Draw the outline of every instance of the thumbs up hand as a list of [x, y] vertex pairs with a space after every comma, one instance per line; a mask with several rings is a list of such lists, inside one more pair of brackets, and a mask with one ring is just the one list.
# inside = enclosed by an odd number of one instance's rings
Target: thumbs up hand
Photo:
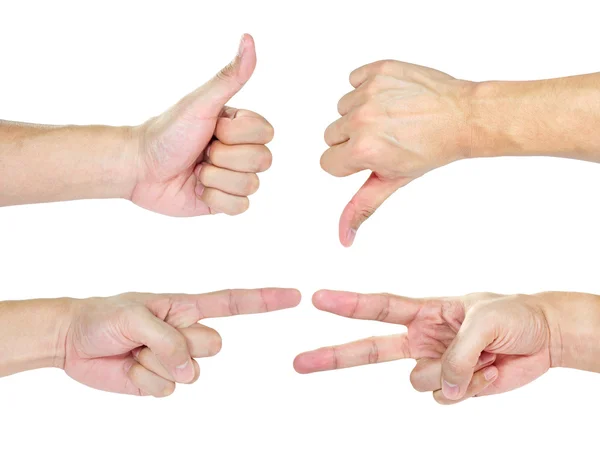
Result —
[[372, 174], [346, 207], [341, 216], [339, 230], [340, 241], [345, 247], [352, 245], [356, 232], [362, 223], [389, 197], [398, 189], [431, 170], [468, 156], [471, 148], [471, 109], [470, 98], [475, 87], [474, 83], [457, 79], [433, 69], [395, 61], [379, 61], [359, 68], [351, 73], [350, 82], [355, 89], [343, 97], [337, 105], [341, 117], [326, 129], [325, 139], [330, 148], [322, 155], [321, 164], [324, 170], [337, 177], [344, 177], [363, 170], [371, 170]]
[[139, 156], [139, 172], [131, 200], [139, 206], [164, 214], [174, 216], [197, 216], [218, 213], [234, 215], [244, 212], [249, 206], [248, 196], [257, 191], [259, 184], [257, 173], [267, 170], [271, 164], [271, 154], [265, 144], [273, 139], [273, 128], [263, 117], [251, 111], [232, 108], [225, 105], [244, 85], [250, 79], [256, 64], [255, 45], [251, 35], [244, 35], [241, 40], [238, 53], [232, 62], [224, 68], [211, 80], [184, 98], [166, 112], [134, 129], [135, 147]]

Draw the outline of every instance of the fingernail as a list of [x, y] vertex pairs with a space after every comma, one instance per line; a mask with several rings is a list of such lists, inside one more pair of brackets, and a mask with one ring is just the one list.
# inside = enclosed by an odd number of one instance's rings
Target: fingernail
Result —
[[484, 377], [486, 380], [487, 381], [491, 381], [497, 377], [498, 372], [496, 367], [488, 367], [488, 368], [484, 370]]
[[195, 193], [197, 197], [201, 197], [203, 193], [204, 189], [204, 186], [199, 182], [197, 182], [195, 189]]
[[132, 351], [133, 358], [134, 357], [137, 361], [138, 356], [140, 353], [142, 348], [137, 348]]
[[495, 356], [494, 354], [486, 353], [482, 356], [480, 356], [478, 363], [480, 365], [484, 365], [494, 360]]
[[193, 377], [193, 372], [189, 360], [184, 363], [184, 364], [180, 365], [175, 368], [176, 374], [177, 372], [176, 379], [180, 382], [190, 382]]
[[355, 229], [351, 228], [350, 228], [347, 233], [347, 243], [349, 246], [353, 244], [356, 234], [357, 231]]
[[459, 386], [455, 384], [452, 384], [444, 380], [442, 386], [442, 392], [445, 397], [449, 399], [455, 399], [458, 397], [459, 393]]

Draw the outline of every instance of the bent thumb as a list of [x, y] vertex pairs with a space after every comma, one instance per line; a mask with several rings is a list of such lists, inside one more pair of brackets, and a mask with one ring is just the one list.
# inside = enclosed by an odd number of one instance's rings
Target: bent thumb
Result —
[[441, 383], [443, 396], [451, 400], [458, 400], [463, 397], [470, 383], [481, 354], [494, 340], [494, 323], [486, 318], [483, 313], [472, 317], [467, 316], [463, 322], [456, 336], [442, 357]]
[[403, 178], [395, 180], [387, 180], [380, 177], [374, 171], [347, 205], [341, 215], [339, 227], [339, 234], [340, 242], [346, 247], [350, 247], [354, 240], [356, 233], [359, 228], [395, 191], [409, 183], [413, 179], [407, 178]]

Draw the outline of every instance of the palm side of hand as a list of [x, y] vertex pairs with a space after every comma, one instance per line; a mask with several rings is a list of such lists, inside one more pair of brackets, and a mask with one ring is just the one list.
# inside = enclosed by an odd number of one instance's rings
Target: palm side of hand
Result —
[[[477, 350], [475, 361], [469, 363], [476, 371], [492, 364], [498, 368], [498, 375], [494, 382], [475, 395], [486, 395], [508, 391], [522, 386], [532, 381], [547, 371], [550, 367], [548, 331], [543, 314], [535, 305], [521, 298], [487, 294], [477, 294], [459, 298], [417, 300], [389, 295], [364, 295], [346, 292], [321, 291], [314, 295], [313, 302], [319, 309], [350, 318], [388, 322], [406, 326], [406, 333], [382, 337], [375, 337], [342, 345], [327, 347], [299, 355], [295, 361], [295, 369], [301, 373], [329, 370], [410, 358], [418, 361], [410, 379], [418, 390], [440, 390], [442, 359], [452, 345], [464, 324], [490, 327], [497, 333], [493, 339], [481, 349]], [[482, 366], [476, 358], [487, 360]]]
[[164, 214], [178, 216], [197, 216], [209, 214], [210, 210], [196, 193], [197, 177], [194, 173], [196, 166], [204, 161], [204, 153], [213, 135], [218, 118], [192, 118], [188, 116], [175, 117], [169, 112], [141, 126], [139, 133], [139, 147], [142, 160], [143, 179], [137, 184], [132, 196], [132, 201], [142, 207]]
[[111, 298], [89, 300], [80, 308], [69, 331], [66, 347], [65, 372], [74, 379], [84, 384], [94, 388], [112, 392], [125, 393], [137, 393], [136, 389], [128, 378], [127, 374], [134, 362], [132, 351], [143, 344], [131, 338], [127, 329], [136, 312], [140, 307], [144, 307], [143, 303], [125, 295]]

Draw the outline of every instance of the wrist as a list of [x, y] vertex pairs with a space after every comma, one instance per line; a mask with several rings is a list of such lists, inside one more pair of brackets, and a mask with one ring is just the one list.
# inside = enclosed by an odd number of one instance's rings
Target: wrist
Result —
[[512, 86], [512, 82], [490, 81], [477, 83], [472, 91], [470, 101], [471, 157], [491, 157], [509, 155], [515, 155], [527, 150], [522, 138], [520, 124], [525, 121], [513, 119], [516, 115], [515, 106], [520, 105], [519, 96]]
[[120, 127], [113, 127], [112, 135], [116, 141], [116, 153], [113, 160], [114, 168], [113, 183], [114, 197], [130, 200], [134, 189], [137, 183], [140, 166], [140, 136], [138, 127], [126, 126]]
[[50, 319], [54, 325], [52, 335], [54, 345], [50, 349], [51, 358], [52, 362], [49, 366], [57, 368], [64, 369], [65, 365], [67, 338], [76, 313], [78, 300], [70, 298], [63, 298], [55, 300], [51, 300], [54, 304], [52, 310]]
[[0, 303], [0, 376], [5, 376], [11, 374], [34, 369], [51, 367], [64, 368], [66, 338], [73, 318], [73, 299], [54, 299], [52, 300], [39, 300], [6, 302]]
[[552, 367], [561, 367], [600, 372], [600, 341], [597, 337], [600, 332], [600, 297], [595, 295], [567, 292], [545, 292], [535, 296], [541, 301], [540, 305], [546, 317], [549, 329], [549, 349]]

